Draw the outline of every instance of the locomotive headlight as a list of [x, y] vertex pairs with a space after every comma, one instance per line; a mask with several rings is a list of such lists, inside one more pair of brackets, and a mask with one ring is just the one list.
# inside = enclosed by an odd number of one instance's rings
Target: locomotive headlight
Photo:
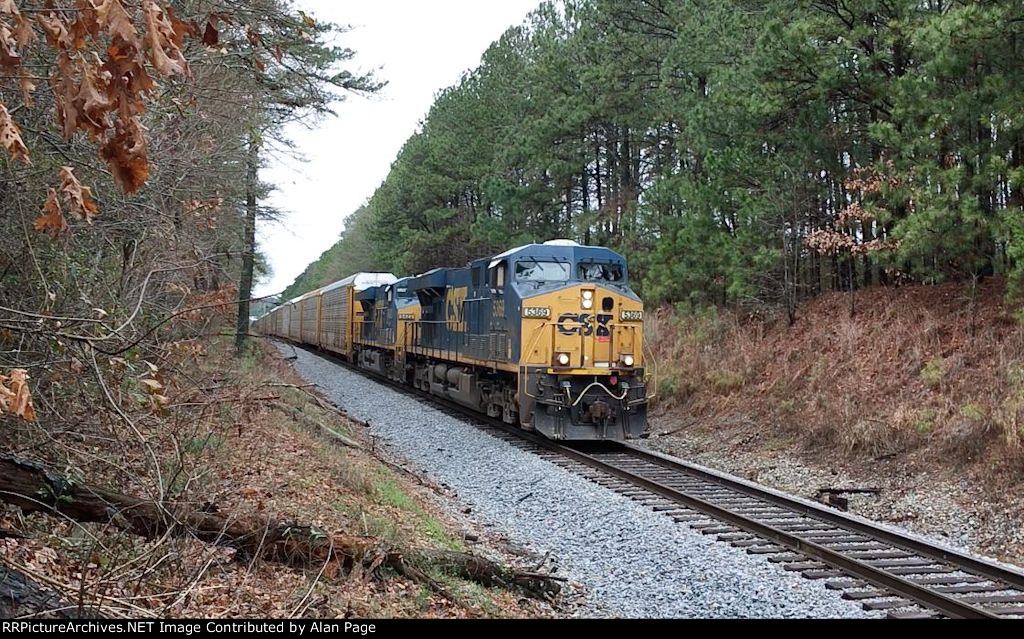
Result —
[[550, 317], [551, 313], [550, 308], [546, 307], [523, 307], [523, 317], [527, 318], [546, 319]]
[[556, 356], [556, 360], [560, 366], [566, 366], [570, 363], [570, 358], [569, 354], [565, 353], [558, 353]]
[[622, 321], [643, 321], [643, 311], [639, 310], [623, 310], [621, 313], [621, 317]]
[[622, 356], [621, 360], [623, 365], [627, 367], [632, 367], [635, 361], [632, 355], [627, 354]]
[[593, 302], [594, 292], [591, 290], [584, 290], [581, 295], [582, 299], [581, 304], [583, 309], [588, 310], [593, 308]]

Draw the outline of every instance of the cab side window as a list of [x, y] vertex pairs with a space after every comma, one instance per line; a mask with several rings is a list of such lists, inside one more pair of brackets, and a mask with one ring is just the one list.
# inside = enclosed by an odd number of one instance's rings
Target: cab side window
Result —
[[507, 263], [503, 261], [490, 269], [490, 285], [494, 292], [502, 293], [505, 287], [507, 275]]

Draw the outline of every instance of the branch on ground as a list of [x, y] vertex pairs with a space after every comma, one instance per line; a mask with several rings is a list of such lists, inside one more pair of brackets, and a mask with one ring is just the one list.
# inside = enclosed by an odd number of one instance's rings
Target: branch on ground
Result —
[[411, 579], [434, 585], [428, 575], [431, 569], [487, 586], [501, 586], [515, 589], [535, 597], [549, 599], [560, 591], [561, 578], [541, 573], [518, 570], [470, 553], [434, 549], [398, 548], [378, 538], [325, 532], [308, 525], [278, 521], [232, 518], [222, 514], [198, 511], [188, 504], [157, 502], [90, 485], [51, 470], [33, 461], [10, 456], [0, 456], [0, 498], [29, 512], [59, 513], [81, 522], [112, 523], [122, 529], [149, 538], [165, 535], [191, 536], [207, 542], [234, 548], [243, 556], [281, 563], [300, 568], [332, 565], [347, 571], [357, 567], [379, 574], [379, 569], [388, 568]]

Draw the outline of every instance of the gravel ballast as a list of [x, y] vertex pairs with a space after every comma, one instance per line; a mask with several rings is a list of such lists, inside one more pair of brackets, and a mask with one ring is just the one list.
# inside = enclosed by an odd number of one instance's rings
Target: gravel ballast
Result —
[[281, 344], [280, 349], [306, 381], [317, 385], [331, 400], [354, 417], [369, 422], [371, 433], [393, 453], [407, 459], [427, 476], [450, 487], [478, 521], [539, 554], [558, 557], [560, 574], [584, 585], [589, 594], [585, 614], [630, 617], [856, 617], [877, 616], [825, 589], [820, 581], [809, 581], [765, 560], [704, 535], [482, 431], [432, 407], [306, 351]]

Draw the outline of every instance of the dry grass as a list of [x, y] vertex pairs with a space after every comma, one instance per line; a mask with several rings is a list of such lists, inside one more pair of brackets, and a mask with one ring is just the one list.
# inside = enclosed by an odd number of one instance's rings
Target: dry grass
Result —
[[962, 285], [869, 290], [858, 294], [856, 316], [848, 316], [848, 298], [841, 294], [825, 295], [803, 307], [793, 327], [781, 320], [744, 322], [728, 312], [680, 315], [667, 308], [650, 315], [646, 328], [660, 374], [658, 410], [700, 417], [705, 424], [742, 414], [762, 428], [793, 435], [809, 446], [839, 451], [846, 456], [885, 457], [913, 452], [952, 465], [986, 463], [993, 469], [1008, 467], [1024, 475], [1024, 329], [1004, 303], [1004, 285], [996, 279], [982, 283], [973, 333]]

